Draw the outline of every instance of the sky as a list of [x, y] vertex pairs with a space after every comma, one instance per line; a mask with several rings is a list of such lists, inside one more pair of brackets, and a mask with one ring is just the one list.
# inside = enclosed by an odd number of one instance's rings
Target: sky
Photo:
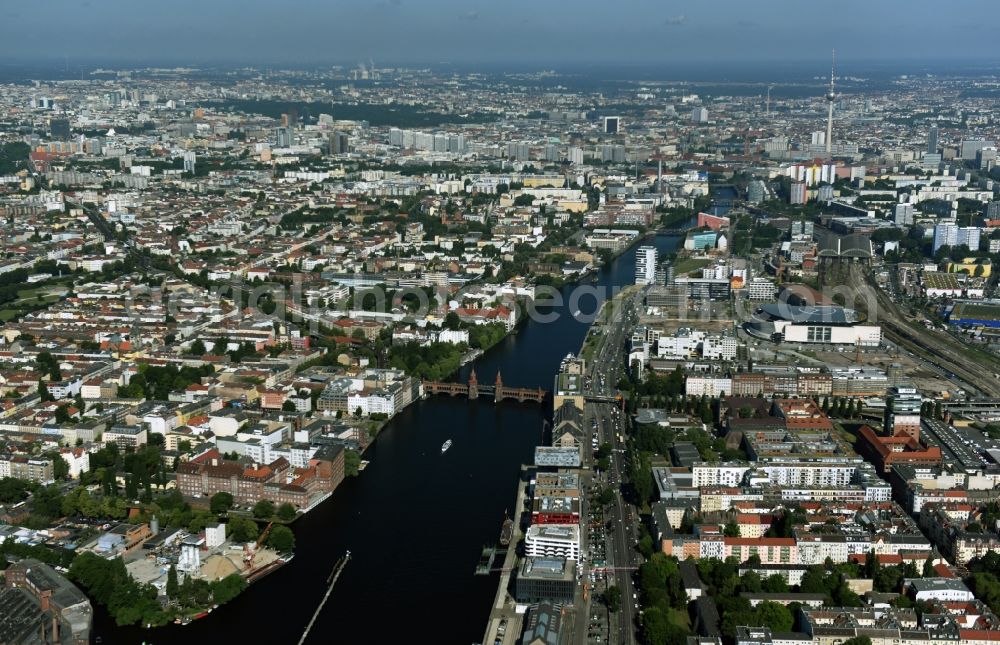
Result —
[[46, 60], [79, 62], [226, 64], [352, 64], [371, 58], [379, 64], [457, 63], [507, 63], [547, 65], [574, 63], [684, 64], [741, 62], [750, 63], [829, 60], [831, 48], [845, 61], [1000, 59], [995, 43], [1000, 20], [995, 0], [840, 0], [834, 3], [793, 0], [505, 0], [45, 0], [17, 4], [0, 1], [0, 64]]

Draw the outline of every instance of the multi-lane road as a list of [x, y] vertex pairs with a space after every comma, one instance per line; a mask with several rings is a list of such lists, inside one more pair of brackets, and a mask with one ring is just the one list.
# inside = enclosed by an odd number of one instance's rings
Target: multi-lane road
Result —
[[[638, 609], [633, 581], [633, 573], [638, 563], [636, 550], [637, 538], [635, 520], [637, 516], [632, 506], [622, 496], [621, 488], [627, 468], [624, 439], [626, 432], [626, 416], [612, 403], [596, 402], [587, 404], [589, 416], [597, 421], [598, 444], [611, 444], [610, 469], [596, 480], [614, 490], [614, 499], [605, 512], [608, 578], [609, 585], [614, 584], [621, 592], [621, 607], [611, 618], [609, 642], [630, 645], [635, 642], [635, 628]], [[616, 384], [623, 371], [626, 335], [636, 321], [636, 301], [642, 297], [641, 291], [624, 294], [619, 301], [609, 304], [611, 315], [601, 330], [601, 337], [588, 366], [589, 394], [595, 396], [610, 396], [616, 394]]]

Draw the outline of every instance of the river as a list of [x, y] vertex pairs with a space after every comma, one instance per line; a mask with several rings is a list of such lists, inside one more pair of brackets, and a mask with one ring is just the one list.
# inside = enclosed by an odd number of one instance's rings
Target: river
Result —
[[[513, 507], [520, 464], [530, 463], [551, 406], [506, 401], [496, 406], [488, 396], [475, 401], [438, 396], [411, 405], [385, 427], [364, 457], [372, 462], [360, 476], [346, 480], [331, 498], [293, 524], [297, 545], [294, 561], [255, 584], [235, 600], [189, 626], [170, 625], [150, 631], [135, 627], [117, 628], [102, 609], [95, 607], [94, 633], [108, 643], [296, 643], [324, 593], [325, 582], [334, 562], [348, 549], [353, 555], [310, 635], [310, 642], [406, 642], [473, 643], [481, 638], [496, 590], [497, 577], [472, 575], [483, 545], [497, 542], [505, 510]], [[505, 385], [550, 388], [560, 362], [567, 353], [579, 350], [590, 323], [572, 318], [576, 308], [586, 314], [594, 310], [592, 297], [570, 309], [567, 300], [573, 286], [567, 286], [563, 306], [547, 310], [559, 314], [554, 323], [529, 322], [473, 363], [481, 384], [491, 384], [500, 369]], [[597, 282], [583, 285], [603, 288], [605, 294], [634, 282], [635, 246], [599, 273]], [[657, 236], [654, 242], [662, 254], [676, 249], [678, 237]], [[450, 438], [454, 446], [442, 456], [441, 443]], [[471, 366], [464, 367], [460, 377], [466, 378]]]

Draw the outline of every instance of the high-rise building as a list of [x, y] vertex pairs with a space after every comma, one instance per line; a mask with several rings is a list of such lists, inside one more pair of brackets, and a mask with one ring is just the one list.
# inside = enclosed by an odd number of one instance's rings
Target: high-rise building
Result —
[[957, 245], [958, 235], [958, 226], [954, 223], [947, 222], [936, 224], [934, 228], [933, 245], [933, 252], [937, 252], [938, 249], [944, 246], [952, 247]]
[[349, 152], [349, 137], [346, 133], [340, 132], [332, 132], [328, 134], [328, 146], [330, 154], [345, 154]]
[[923, 399], [914, 386], [906, 384], [902, 384], [889, 389], [884, 416], [884, 428], [890, 436], [906, 435], [919, 440], [920, 430], [921, 410]]
[[983, 213], [986, 220], [1000, 220], [1000, 201], [991, 201], [984, 205]]
[[697, 123], [707, 123], [709, 119], [709, 115], [707, 109], [703, 107], [696, 107], [692, 109], [691, 118], [692, 122]]
[[813, 131], [811, 134], [811, 145], [816, 146], [825, 146], [826, 136], [824, 131]]
[[280, 127], [275, 129], [275, 145], [279, 148], [286, 148], [291, 146], [293, 141], [292, 129], [289, 127]]
[[790, 204], [805, 204], [807, 200], [807, 186], [805, 182], [799, 181], [796, 182], [792, 182], [790, 192]]
[[933, 126], [928, 130], [926, 154], [936, 154], [938, 151], [938, 134], [939, 132], [937, 126]]
[[195, 174], [196, 166], [196, 153], [193, 151], [188, 151], [183, 154], [183, 168], [185, 173]]
[[603, 119], [603, 129], [605, 134], [616, 134], [620, 132], [621, 120], [619, 116], [605, 116]]
[[528, 161], [530, 158], [530, 144], [519, 142], [508, 142], [506, 147], [507, 149], [507, 157], [512, 160], [521, 161]]
[[980, 169], [991, 170], [996, 165], [998, 153], [996, 146], [986, 146], [977, 151], [976, 156], [977, 167]]
[[825, 98], [828, 104], [828, 115], [825, 139], [825, 150], [827, 158], [832, 157], [833, 135], [832, 131], [833, 115], [833, 109], [836, 96], [834, 86], [834, 71], [835, 51], [832, 58], [830, 82], [829, 90]]
[[914, 222], [915, 211], [913, 203], [899, 203], [894, 206], [894, 223], [898, 226], [911, 226]]
[[571, 164], [576, 165], [582, 165], [584, 157], [582, 148], [577, 147], [569, 147], [567, 150], [567, 159]]
[[602, 162], [623, 163], [626, 161], [625, 145], [603, 145], [598, 147], [598, 151]]
[[763, 182], [759, 180], [753, 180], [748, 184], [747, 197], [747, 201], [751, 204], [757, 204], [763, 201], [765, 196], [766, 188]]
[[636, 259], [635, 284], [640, 285], [650, 285], [656, 283], [656, 276], [658, 261], [658, 252], [656, 248], [652, 246], [642, 246], [637, 250]]
[[979, 151], [986, 147], [995, 147], [995, 142], [988, 140], [979, 138], [979, 139], [962, 140], [960, 147], [960, 158], [964, 160], [975, 160]]
[[980, 229], [976, 227], [963, 227], [958, 229], [957, 236], [957, 245], [960, 246], [964, 245], [974, 251], [979, 249], [981, 233]]
[[561, 151], [559, 147], [555, 145], [549, 144], [544, 147], [544, 160], [550, 162], [557, 162], [561, 160]]

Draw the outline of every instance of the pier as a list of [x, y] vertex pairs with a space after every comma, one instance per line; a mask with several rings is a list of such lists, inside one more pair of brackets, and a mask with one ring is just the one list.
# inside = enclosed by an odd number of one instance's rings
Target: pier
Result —
[[495, 402], [500, 402], [506, 399], [515, 400], [519, 402], [531, 402], [542, 403], [548, 395], [547, 391], [540, 388], [523, 388], [504, 385], [500, 372], [498, 370], [494, 385], [483, 385], [478, 382], [476, 373], [473, 368], [467, 383], [455, 382], [422, 381], [423, 392], [428, 395], [437, 394], [444, 394], [452, 396], [464, 396], [471, 400], [476, 400], [482, 395], [492, 396]]
[[349, 550], [335, 564], [327, 580], [328, 584], [327, 590], [325, 594], [304, 631], [297, 645], [303, 645], [308, 637], [310, 631], [330, 596], [335, 585], [341, 573], [349, 560], [351, 555]]

